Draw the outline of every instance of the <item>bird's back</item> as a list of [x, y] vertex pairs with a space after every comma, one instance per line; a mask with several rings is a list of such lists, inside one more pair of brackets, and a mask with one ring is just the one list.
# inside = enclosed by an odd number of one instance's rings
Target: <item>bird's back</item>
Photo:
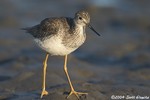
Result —
[[31, 34], [34, 38], [37, 38], [42, 39], [48, 37], [52, 35], [60, 34], [61, 33], [65, 33], [69, 31], [70, 30], [73, 23], [73, 19], [68, 17], [62, 17], [60, 18], [47, 18], [42, 21], [41, 22], [41, 23], [32, 27], [24, 28], [22, 29], [25, 30], [26, 30], [26, 32]]

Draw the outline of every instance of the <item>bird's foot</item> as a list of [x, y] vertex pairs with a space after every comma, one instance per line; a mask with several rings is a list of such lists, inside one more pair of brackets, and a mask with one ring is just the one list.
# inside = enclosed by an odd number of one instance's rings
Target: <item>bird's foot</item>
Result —
[[46, 90], [42, 90], [41, 97], [41, 99], [44, 95], [48, 95], [48, 92]]
[[75, 90], [71, 90], [71, 91], [67, 97], [67, 100], [73, 93], [79, 100], [79, 95], [87, 95], [89, 93], [77, 92]]

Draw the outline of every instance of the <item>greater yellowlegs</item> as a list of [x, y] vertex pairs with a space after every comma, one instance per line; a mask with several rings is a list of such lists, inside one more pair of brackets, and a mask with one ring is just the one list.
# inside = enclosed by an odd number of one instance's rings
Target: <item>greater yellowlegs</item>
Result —
[[87, 26], [92, 30], [99, 36], [100, 36], [100, 34], [96, 32], [92, 26], [90, 24], [90, 18], [89, 13], [85, 10], [81, 10], [76, 13], [74, 18], [65, 17], [55, 18], [57, 17], [51, 18], [47, 18], [42, 21], [41, 22], [41, 23], [32, 27], [24, 28], [22, 29], [25, 30], [26, 30], [26, 32], [31, 34], [34, 38], [35, 41], [38, 45], [41, 48], [45, 51], [47, 52], [46, 57], [43, 64], [43, 80], [41, 97], [42, 99], [43, 95], [47, 95], [48, 93], [45, 89], [46, 70], [47, 66], [47, 62], [49, 54], [52, 55], [65, 56], [64, 65], [64, 70], [68, 80], [69, 85], [71, 90], [70, 93], [67, 98], [71, 95], [74, 94], [79, 100], [79, 95], [82, 94], [86, 94], [88, 93], [76, 92], [74, 89], [69, 76], [67, 69], [67, 55], [74, 51], [83, 44], [86, 38], [85, 28]]

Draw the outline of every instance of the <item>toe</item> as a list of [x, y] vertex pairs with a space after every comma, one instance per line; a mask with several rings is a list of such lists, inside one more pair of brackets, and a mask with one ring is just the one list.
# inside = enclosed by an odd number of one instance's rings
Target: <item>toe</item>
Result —
[[73, 93], [79, 100], [79, 95], [87, 95], [88, 93], [79, 92], [73, 91], [71, 91], [67, 97], [68, 99]]
[[88, 95], [88, 93], [81, 92], [77, 92], [77, 94], [81, 94], [82, 95], [83, 94]]
[[41, 99], [44, 95], [48, 95], [48, 92], [45, 90], [43, 90], [41, 94]]

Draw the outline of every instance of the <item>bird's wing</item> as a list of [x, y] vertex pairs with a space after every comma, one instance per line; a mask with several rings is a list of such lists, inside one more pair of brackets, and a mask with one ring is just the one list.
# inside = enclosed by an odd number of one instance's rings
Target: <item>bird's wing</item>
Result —
[[41, 38], [41, 39], [52, 35], [53, 34], [57, 34], [58, 33], [60, 28], [61, 28], [60, 24], [61, 25], [60, 23], [62, 22], [57, 18], [47, 18], [43, 20], [43, 22], [42, 20], [40, 24], [32, 27], [27, 28], [23, 28], [23, 30], [26, 30], [26, 32], [31, 34], [33, 37], [37, 38]]

